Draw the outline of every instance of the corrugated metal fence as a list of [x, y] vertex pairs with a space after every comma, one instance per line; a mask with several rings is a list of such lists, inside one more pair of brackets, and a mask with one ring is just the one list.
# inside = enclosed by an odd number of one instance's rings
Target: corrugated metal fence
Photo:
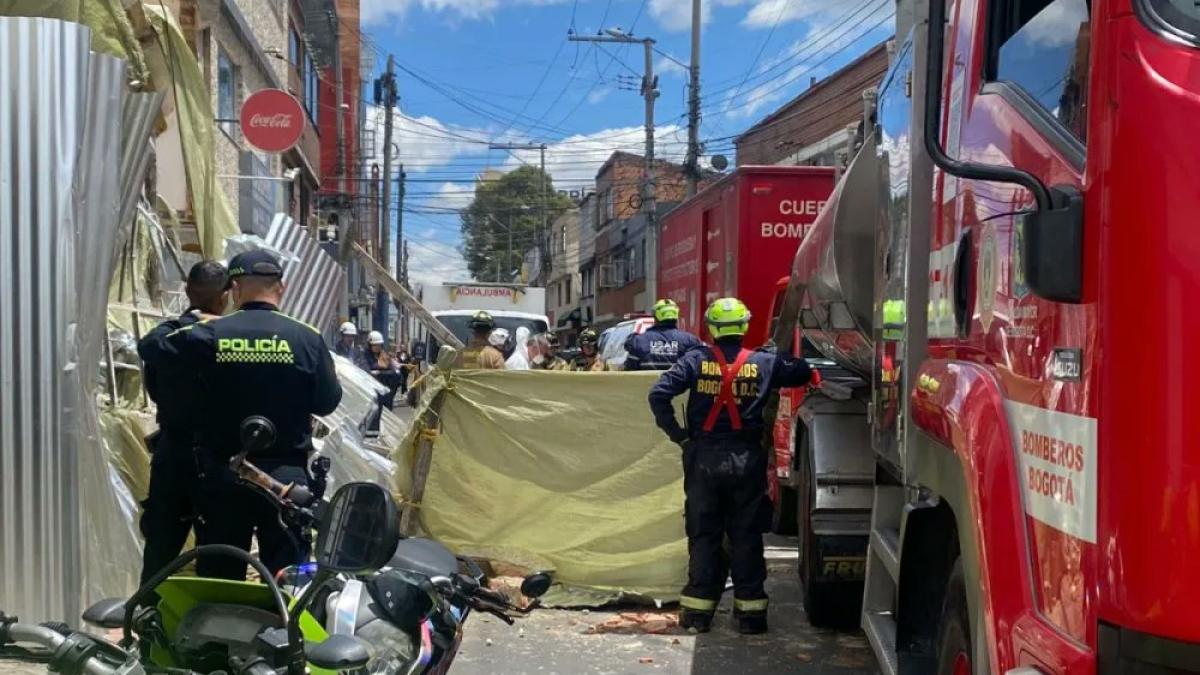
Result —
[[284, 280], [287, 285], [281, 310], [315, 327], [330, 341], [339, 300], [345, 289], [346, 279], [345, 269], [333, 257], [326, 253], [305, 229], [294, 224], [294, 220], [284, 214], [277, 214], [265, 239], [269, 246], [295, 258], [290, 260], [284, 259]]

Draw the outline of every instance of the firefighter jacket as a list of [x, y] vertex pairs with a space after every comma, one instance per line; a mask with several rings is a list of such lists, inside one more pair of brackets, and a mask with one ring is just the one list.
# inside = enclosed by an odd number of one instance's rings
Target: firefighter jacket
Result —
[[[657, 425], [675, 442], [698, 437], [703, 433], [744, 433], [748, 436], [760, 437], [764, 426], [763, 410], [773, 388], [803, 386], [811, 380], [811, 369], [803, 359], [762, 349], [755, 351], [743, 350], [737, 337], [719, 340], [717, 347], [703, 346], [687, 353], [669, 370], [663, 374], [650, 391], [649, 402]], [[684, 392], [689, 393], [686, 409], [686, 430], [678, 424], [671, 400]]]
[[472, 338], [465, 348], [459, 352], [456, 361], [455, 367], [463, 369], [504, 369], [505, 361], [502, 353], [487, 342], [486, 338]]
[[282, 465], [306, 466], [311, 444], [312, 417], [333, 413], [343, 396], [330, 353], [317, 330], [284, 314], [268, 303], [254, 302], [244, 304], [237, 312], [215, 320], [198, 322], [175, 331], [162, 342], [164, 362], [170, 363], [176, 386], [197, 386], [196, 435], [198, 445], [217, 459], [231, 456], [240, 450], [239, 430], [243, 419], [259, 414], [272, 422], [276, 430], [275, 443], [251, 458], [266, 470]]
[[674, 365], [678, 359], [690, 350], [703, 346], [703, 342], [696, 336], [686, 331], [676, 328], [673, 321], [652, 326], [643, 333], [630, 335], [624, 344], [627, 355], [624, 365], [624, 370], [634, 371], [639, 370], [665, 370]]

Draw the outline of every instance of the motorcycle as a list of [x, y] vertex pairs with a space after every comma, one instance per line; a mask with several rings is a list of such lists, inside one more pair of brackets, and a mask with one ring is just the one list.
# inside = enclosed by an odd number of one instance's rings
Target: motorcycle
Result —
[[[287, 597], [262, 562], [239, 547], [204, 544], [182, 554], [146, 582], [128, 599], [107, 599], [92, 606], [82, 615], [85, 622], [101, 628], [122, 631], [119, 644], [57, 624], [30, 626], [0, 614], [0, 655], [48, 663], [53, 671], [67, 674], [110, 675], [168, 674], [173, 675], [285, 675], [326, 674], [361, 668], [370, 661], [370, 651], [359, 639], [344, 635], [330, 636], [308, 610], [318, 592], [339, 575], [370, 574], [388, 563], [400, 540], [398, 509], [389, 492], [372, 483], [349, 483], [338, 490], [328, 504], [321, 505], [306, 485], [282, 484], [246, 460], [248, 454], [273, 442], [275, 429], [267, 419], [252, 416], [240, 428], [241, 451], [228, 464], [239, 481], [277, 506], [282, 520], [317, 529], [313, 578], [304, 593], [294, 598]], [[256, 570], [263, 583], [171, 576], [202, 555], [232, 556]]]
[[[308, 610], [318, 591], [339, 574], [365, 574], [385, 566], [400, 539], [397, 508], [389, 492], [371, 483], [349, 483], [338, 490], [324, 510], [318, 529], [314, 578], [305, 593], [291, 601], [258, 559], [236, 547], [204, 544], [184, 553], [139, 588], [129, 600], [109, 599], [92, 606], [83, 614], [85, 622], [107, 629], [121, 629], [122, 637], [117, 645], [91, 634], [70, 630], [64, 625], [27, 625], [0, 613], [0, 656], [47, 663], [53, 672], [76, 675], [322, 675], [360, 669], [370, 661], [370, 653], [363, 641], [346, 635], [328, 635]], [[170, 576], [201, 555], [227, 555], [247, 563], [258, 572], [264, 583]]]
[[[354, 636], [372, 645], [373, 654], [364, 671], [372, 675], [438, 675], [447, 673], [463, 640], [463, 625], [472, 611], [488, 613], [510, 625], [514, 624], [513, 614], [525, 614], [537, 607], [537, 599], [549, 589], [553, 577], [544, 573], [533, 574], [523, 580], [519, 591], [532, 602], [521, 608], [504, 594], [488, 587], [487, 577], [472, 559], [456, 556], [438, 542], [420, 538], [408, 538], [401, 541], [388, 564], [377, 572], [356, 576], [343, 575], [325, 587], [311, 612], [330, 634]], [[301, 566], [284, 571], [282, 575], [302, 593], [307, 570]]]
[[[511, 624], [510, 612], [524, 613], [503, 595], [486, 587], [486, 578], [472, 560], [457, 557], [435, 541], [400, 537], [398, 510], [390, 494], [377, 484], [350, 483], [338, 490], [327, 505], [305, 485], [281, 483], [249, 462], [246, 456], [273, 443], [275, 429], [266, 418], [251, 417], [241, 424], [241, 450], [228, 464], [238, 481], [274, 503], [282, 521], [305, 529], [317, 524], [316, 561], [291, 567], [274, 578], [258, 559], [233, 546], [201, 545], [175, 559], [127, 599], [109, 599], [93, 605], [82, 615], [85, 622], [100, 628], [123, 631], [119, 645], [56, 623], [30, 627], [0, 614], [0, 655], [48, 663], [55, 672], [85, 675], [292, 675], [343, 672], [419, 675], [446, 673], [462, 640], [462, 625], [471, 610], [490, 613]], [[201, 555], [230, 555], [252, 566], [264, 583], [171, 576]], [[532, 599], [544, 594], [552, 582], [547, 574], [535, 574], [525, 580], [520, 591]]]

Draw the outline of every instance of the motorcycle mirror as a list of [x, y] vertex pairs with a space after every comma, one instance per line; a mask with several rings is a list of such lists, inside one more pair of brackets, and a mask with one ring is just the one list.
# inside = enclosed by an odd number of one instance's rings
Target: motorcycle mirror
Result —
[[255, 415], [244, 419], [240, 425], [239, 436], [242, 452], [246, 454], [257, 454], [274, 444], [276, 436], [276, 430], [272, 422], [267, 418]]
[[305, 658], [313, 665], [319, 668], [339, 672], [355, 670], [365, 667], [370, 660], [370, 654], [365, 644], [359, 639], [352, 636], [340, 634], [330, 635], [323, 643], [305, 643]]
[[538, 598], [545, 594], [550, 588], [553, 582], [551, 575], [544, 573], [538, 573], [529, 576], [524, 579], [520, 587], [521, 594], [530, 598]]
[[82, 619], [88, 624], [106, 629], [122, 629], [125, 610], [125, 600], [120, 598], [109, 598], [96, 603], [83, 612]]
[[326, 570], [351, 574], [360, 574], [380, 569], [389, 562], [400, 540], [398, 509], [392, 496], [382, 487], [372, 483], [358, 482], [344, 485], [334, 495], [325, 509], [320, 525], [316, 549], [316, 558], [319, 565]]

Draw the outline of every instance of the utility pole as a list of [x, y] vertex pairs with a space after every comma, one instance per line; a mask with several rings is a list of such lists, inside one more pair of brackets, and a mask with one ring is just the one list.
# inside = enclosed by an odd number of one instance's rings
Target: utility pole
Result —
[[643, 183], [642, 208], [646, 222], [645, 237], [647, 252], [645, 290], [651, 304], [657, 299], [657, 273], [658, 239], [656, 211], [655, 167], [654, 158], [654, 107], [658, 94], [657, 79], [653, 70], [653, 53], [655, 42], [652, 38], [636, 38], [617, 29], [608, 29], [605, 35], [585, 36], [569, 35], [567, 40], [578, 42], [599, 42], [632, 44], [641, 43], [644, 49], [644, 71], [641, 92], [645, 100], [645, 177]]
[[687, 196], [692, 196], [697, 192], [700, 175], [699, 163], [700, 87], [700, 48], [702, 13], [701, 0], [692, 0], [692, 27], [689, 94], [688, 131], [688, 144], [686, 164], [687, 178]]
[[[547, 146], [543, 144], [489, 144], [489, 149], [496, 150], [540, 150], [540, 168], [541, 172], [539, 186], [540, 195], [541, 227], [537, 238], [543, 272], [548, 268], [549, 262], [548, 252], [549, 248], [545, 241], [549, 231], [548, 218], [548, 212], [546, 200], [546, 187], [545, 153]], [[511, 221], [509, 227], [509, 258], [508, 263], [511, 268], [512, 263], [511, 256], [512, 236]]]
[[404, 242], [403, 217], [406, 188], [406, 174], [403, 163], [400, 163], [398, 181], [398, 201], [396, 219], [397, 228], [396, 239], [396, 254], [395, 277], [403, 284], [407, 284], [403, 264], [405, 252]]
[[[383, 182], [380, 227], [379, 261], [386, 271], [388, 267], [390, 255], [390, 235], [391, 225], [390, 212], [392, 188], [391, 174], [392, 164], [393, 113], [397, 99], [394, 69], [394, 56], [389, 55], [385, 75], [378, 81], [377, 92], [385, 111], [384, 134]], [[387, 294], [381, 284], [378, 292], [376, 305], [375, 330], [387, 331]]]

